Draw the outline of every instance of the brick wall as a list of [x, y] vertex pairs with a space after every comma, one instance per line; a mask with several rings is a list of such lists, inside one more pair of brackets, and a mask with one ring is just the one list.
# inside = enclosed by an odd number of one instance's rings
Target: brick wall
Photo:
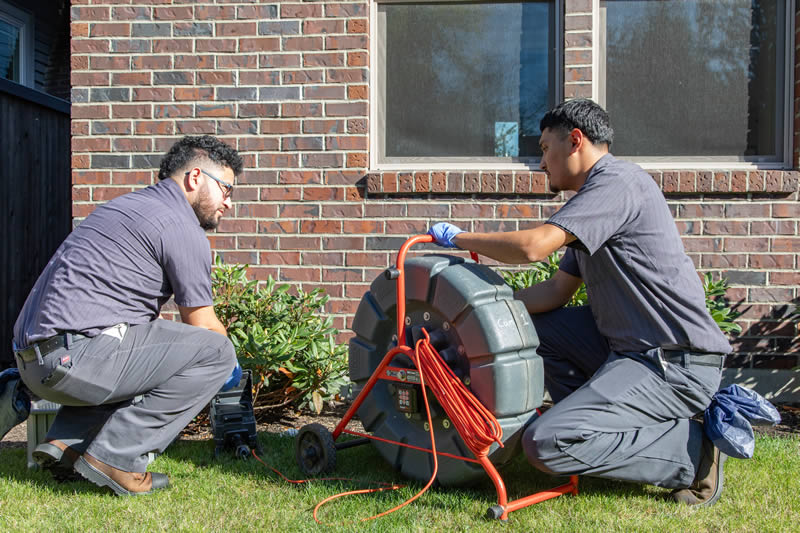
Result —
[[[264, 279], [270, 275], [305, 288], [322, 287], [332, 296], [329, 306], [339, 328], [347, 328], [360, 298], [373, 278], [392, 262], [398, 247], [408, 235], [424, 232], [431, 221], [450, 220], [472, 230], [513, 230], [538, 225], [562, 204], [564, 198], [547, 193], [546, 175], [538, 172], [471, 171], [371, 172], [368, 168], [368, 127], [369, 11], [367, 2], [258, 2], [230, 0], [72, 0], [73, 215], [79, 221], [99, 203], [153, 182], [161, 154], [181, 135], [210, 133], [225, 139], [245, 156], [247, 170], [236, 189], [234, 210], [210, 237], [214, 249], [229, 262], [249, 263], [253, 277]], [[798, 174], [793, 171], [673, 171], [665, 169], [652, 172], [667, 196], [689, 252], [699, 269], [727, 275], [733, 287], [729, 294], [747, 311], [740, 321], [746, 332], [738, 342], [736, 365], [781, 368], [796, 366], [796, 333], [787, 317], [790, 306], [798, 302], [799, 232]], [[567, 0], [565, 22], [565, 93], [568, 97], [592, 95], [592, 0]]]

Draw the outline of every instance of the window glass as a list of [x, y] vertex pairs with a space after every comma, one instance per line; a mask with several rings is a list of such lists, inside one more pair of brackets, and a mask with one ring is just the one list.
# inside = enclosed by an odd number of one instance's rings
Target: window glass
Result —
[[538, 121], [555, 102], [555, 9], [552, 0], [487, 4], [427, 3], [404, 4], [392, 3], [378, 5], [378, 123], [381, 160], [389, 162], [420, 158], [429, 159], [498, 157], [510, 160], [540, 155]]
[[607, 0], [601, 4], [601, 32], [605, 23], [605, 86], [600, 89], [615, 130], [613, 153], [624, 156], [698, 157], [758, 161], [783, 161], [785, 4], [777, 0]]
[[13, 81], [20, 82], [20, 28], [5, 21], [0, 18], [0, 77], [8, 79]]

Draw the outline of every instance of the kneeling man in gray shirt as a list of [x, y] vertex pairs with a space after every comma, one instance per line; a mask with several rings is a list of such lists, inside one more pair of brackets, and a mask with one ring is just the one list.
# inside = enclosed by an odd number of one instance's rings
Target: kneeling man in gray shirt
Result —
[[[706, 309], [703, 287], [683, 244], [663, 195], [651, 176], [638, 166], [614, 158], [609, 152], [613, 134], [606, 112], [591, 100], [580, 99], [562, 103], [541, 119], [542, 168], [547, 173], [552, 191], [578, 191], [546, 223], [534, 229], [501, 233], [469, 233], [447, 223], [436, 224], [429, 232], [439, 244], [474, 251], [502, 262], [516, 264], [543, 260], [562, 246], [568, 247], [553, 278], [517, 293], [530, 312], [540, 339], [539, 354], [544, 360], [545, 383], [555, 405], [528, 427], [522, 439], [530, 463], [543, 471], [560, 475], [587, 475], [645, 483], [670, 488], [674, 501], [690, 505], [710, 505], [716, 502], [722, 490], [724, 457], [704, 435], [702, 424], [691, 418], [704, 411], [719, 386], [724, 357], [732, 348]], [[586, 285], [590, 306], [564, 307], [583, 281]]]
[[[45, 440], [33, 453], [34, 459], [58, 479], [74, 477], [76, 473], [121, 495], [150, 492], [168, 485], [167, 475], [146, 472], [149, 452], [162, 452], [219, 390], [237, 364], [234, 349], [214, 311], [211, 284], [211, 249], [205, 231], [216, 227], [225, 211], [230, 209], [234, 178], [242, 172], [243, 161], [235, 150], [213, 136], [185, 137], [172, 147], [161, 161], [158, 184], [121, 196], [96, 209], [66, 238], [41, 274], [24, 305], [14, 327], [15, 358], [23, 381], [36, 396], [62, 404]], [[162, 306], [173, 295], [183, 323], [158, 319]]]

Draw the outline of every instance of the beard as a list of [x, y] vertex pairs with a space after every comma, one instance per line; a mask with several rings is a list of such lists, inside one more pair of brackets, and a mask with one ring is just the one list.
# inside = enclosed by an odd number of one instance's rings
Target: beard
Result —
[[218, 226], [220, 219], [217, 215], [217, 208], [210, 196], [207, 184], [205, 184], [199, 189], [197, 198], [191, 206], [196, 214], [200, 226], [205, 230], [210, 230], [214, 229]]

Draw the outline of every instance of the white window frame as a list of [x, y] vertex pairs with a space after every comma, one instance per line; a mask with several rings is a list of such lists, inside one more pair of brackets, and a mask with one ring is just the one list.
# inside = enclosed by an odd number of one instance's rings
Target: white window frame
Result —
[[[380, 113], [379, 77], [382, 71], [381, 58], [379, 54], [379, 43], [384, 42], [379, 38], [378, 13], [378, 4], [405, 3], [415, 2], [413, 0], [375, 0], [370, 3], [369, 23], [370, 27], [370, 104], [369, 167], [371, 171], [414, 170], [463, 170], [524, 171], [539, 170], [540, 157], [520, 158], [516, 161], [500, 157], [434, 157], [416, 158], [412, 161], [396, 162], [382, 162], [382, 140], [385, 122]], [[562, 101], [564, 93], [564, 28], [563, 24], [564, 0], [553, 0], [556, 21], [554, 25], [555, 39], [555, 57], [553, 77], [555, 103]], [[462, 0], [426, 0], [425, 4], [432, 1], [456, 3], [469, 3]], [[491, 0], [483, 0], [483, 3], [492, 3]]]
[[29, 13], [0, 0], [0, 20], [17, 27], [20, 31], [20, 81], [8, 80], [29, 87], [33, 87], [35, 82], [34, 75], [34, 20], [32, 14]]
[[[793, 137], [794, 65], [795, 45], [794, 41], [795, 23], [795, 0], [786, 0], [784, 17], [785, 21], [784, 65], [783, 76], [783, 126], [782, 131], [783, 147], [783, 161], [767, 161], [715, 158], [698, 156], [688, 157], [626, 157], [625, 159], [635, 162], [646, 170], [668, 169], [731, 170], [743, 169], [750, 170], [791, 169], [793, 157]], [[604, 62], [606, 45], [605, 33], [599, 30], [604, 24], [604, 15], [601, 11], [600, 0], [593, 0], [593, 78], [592, 89], [593, 99], [605, 108], [604, 94], [605, 80]]]

